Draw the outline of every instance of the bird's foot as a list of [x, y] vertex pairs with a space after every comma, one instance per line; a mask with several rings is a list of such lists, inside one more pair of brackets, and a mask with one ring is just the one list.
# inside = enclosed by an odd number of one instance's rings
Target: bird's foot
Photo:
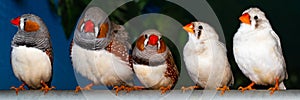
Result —
[[274, 87], [269, 88], [268, 90], [271, 91], [270, 94], [271, 95], [276, 91], [280, 90], [279, 89], [279, 80], [280, 79], [276, 78], [276, 82]]
[[272, 95], [274, 92], [279, 90], [279, 88], [277, 87], [272, 87], [268, 89], [270, 91], [270, 95]]
[[131, 92], [132, 91], [139, 90], [143, 90], [145, 88], [142, 86], [134, 86], [130, 87], [125, 87], [124, 91], [125, 89], [127, 93]]
[[183, 93], [187, 90], [192, 90], [200, 88], [200, 86], [195, 85], [197, 86], [193, 86], [185, 87], [183, 86], [181, 89]]
[[49, 87], [42, 79], [41, 84], [43, 85], [41, 89], [43, 92], [44, 90], [44, 94], [49, 93], [47, 92], [53, 89], [55, 89], [55, 87], [53, 85], [50, 89]]
[[226, 92], [224, 91], [230, 91], [229, 87], [225, 85], [225, 86], [217, 88], [216, 89], [216, 90], [221, 91], [221, 95], [222, 95]]
[[252, 82], [251, 84], [246, 87], [243, 87], [241, 86], [237, 89], [240, 90], [243, 94], [245, 90], [256, 90], [251, 87], [256, 83]]
[[123, 90], [127, 90], [125, 89], [129, 88], [123, 85], [119, 86], [115, 86], [114, 85], [113, 90], [115, 90], [115, 93], [117, 97], [119, 91]]
[[167, 87], [162, 86], [158, 89], [161, 90], [161, 95], [165, 93], [169, 90], [171, 89], [172, 85], [168, 85]]
[[78, 91], [87, 90], [91, 90], [91, 89], [94, 84], [92, 83], [91, 83], [87, 85], [83, 88], [82, 88], [79, 86], [76, 87], [75, 92], [76, 93], [80, 92]]
[[9, 89], [14, 89], [16, 91], [16, 95], [18, 95], [18, 92], [26, 89], [24, 88], [25, 84], [24, 83], [17, 88], [14, 86], [13, 86]]

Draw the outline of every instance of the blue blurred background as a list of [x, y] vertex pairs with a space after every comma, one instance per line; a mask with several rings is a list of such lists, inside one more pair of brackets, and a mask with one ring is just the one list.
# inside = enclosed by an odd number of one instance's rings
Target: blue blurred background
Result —
[[[10, 42], [17, 29], [17, 28], [9, 23], [11, 19], [26, 13], [32, 13], [40, 16], [48, 27], [52, 41], [54, 56], [54, 70], [52, 84], [57, 89], [74, 89], [78, 85], [74, 73], [70, 60], [69, 53], [69, 45], [73, 30], [78, 18], [81, 13], [91, 0], [0, 0], [0, 45], [3, 47], [0, 47], [0, 90], [4, 90], [8, 89], [12, 86], [17, 86], [23, 84], [14, 76], [10, 62]], [[299, 39], [300, 35], [299, 30], [300, 22], [299, 17], [300, 19], [300, 1], [294, 0], [285, 1], [281, 0], [207, 0], [221, 23], [226, 41], [226, 46], [228, 50], [228, 56], [235, 79], [235, 83], [233, 87], [235, 89], [241, 85], [243, 86], [248, 85], [251, 81], [242, 74], [235, 62], [232, 52], [232, 39], [240, 23], [238, 19], [242, 12], [250, 7], [255, 6], [260, 8], [265, 12], [273, 27], [273, 28], [280, 38], [281, 40], [283, 51], [287, 65], [287, 70], [290, 78], [284, 82], [288, 89], [300, 89], [300, 77], [299, 68], [300, 64], [298, 60], [300, 56]], [[171, 17], [177, 20], [180, 24], [184, 25], [196, 20], [187, 10], [179, 6], [164, 0], [135, 0], [120, 7], [109, 16], [112, 21], [122, 25], [134, 17], [144, 14], [153, 13], [160, 13]], [[191, 85], [193, 84], [184, 84], [185, 82], [191, 82], [186, 73], [184, 66], [181, 66], [183, 71], [181, 81], [184, 85]], [[184, 45], [187, 39], [187, 34], [180, 34], [176, 42], [180, 43]], [[156, 23], [160, 30], [166, 29], [165, 23]], [[189, 2], [194, 0], [185, 0], [184, 2]], [[200, 4], [194, 8], [200, 8], [201, 4]], [[152, 23], [151, 19], [148, 23]], [[158, 19], [159, 20], [166, 20], [164, 19]]]
[[0, 0], [0, 13], [1, 11], [0, 18], [0, 45], [1, 43], [0, 52], [0, 89], [8, 89], [12, 86], [18, 86], [22, 84], [14, 75], [11, 67], [10, 60], [10, 56], [11, 48], [10, 43], [13, 36], [17, 31], [17, 27], [16, 27], [9, 23], [11, 19], [22, 15], [22, 14], [29, 13], [35, 14], [38, 16], [40, 16], [48, 27], [51, 36], [53, 48], [54, 56], [54, 67], [53, 65], [54, 72], [53, 76], [52, 85], [56, 86], [57, 89], [74, 89], [77, 85], [77, 83], [74, 76], [73, 69], [71, 65], [69, 54], [69, 41], [66, 36], [64, 32], [63, 28], [61, 24], [61, 19], [51, 8], [48, 0]]

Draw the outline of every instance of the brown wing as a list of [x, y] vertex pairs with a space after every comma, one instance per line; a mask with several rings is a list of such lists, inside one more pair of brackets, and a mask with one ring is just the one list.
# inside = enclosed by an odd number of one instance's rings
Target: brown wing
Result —
[[[45, 50], [47, 51], [45, 51], [49, 58], [51, 63], [51, 68], [52, 66], [51, 71], [51, 77], [49, 81], [45, 82], [50, 88], [51, 86], [51, 84], [53, 72], [53, 56], [52, 47], [49, 48]], [[28, 85], [27, 84], [27, 86], [28, 86]]]
[[70, 44], [69, 53], [69, 54], [71, 58], [72, 48], [72, 47], [74, 44], [73, 38]]
[[110, 43], [105, 49], [111, 53], [118, 57], [122, 60], [128, 63], [129, 67], [132, 68], [132, 64], [131, 61], [132, 63], [131, 59], [130, 61], [131, 57], [129, 54], [129, 48], [128, 50], [127, 46], [120, 42], [115, 40], [112, 40]]
[[47, 50], [45, 51], [49, 58], [51, 63], [51, 66], [53, 66], [53, 57], [52, 48], [47, 48], [49, 49], [45, 49]]
[[174, 85], [177, 81], [179, 76], [179, 73], [175, 63], [172, 55], [170, 51], [168, 51], [166, 62], [167, 64], [167, 71], [165, 73], [165, 77], [170, 77], [173, 82]]

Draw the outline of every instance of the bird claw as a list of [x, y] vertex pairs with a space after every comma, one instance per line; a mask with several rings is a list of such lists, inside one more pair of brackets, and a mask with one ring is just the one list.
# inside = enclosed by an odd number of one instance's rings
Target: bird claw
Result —
[[135, 90], [141, 90], [145, 88], [142, 86], [135, 86], [131, 87], [125, 87], [124, 91], [125, 89], [127, 93], [128, 93]]
[[230, 91], [230, 90], [228, 86], [222, 86], [224, 87], [219, 88], [221, 87], [215, 89], [222, 92], [221, 93], [220, 95], [222, 95], [226, 92], [224, 91]]
[[[116, 97], [117, 95], [118, 97], [118, 92], [122, 90], [125, 90], [126, 88], [126, 86], [122, 85], [123, 86], [118, 87], [120, 86], [115, 86], [114, 85], [113, 90], [115, 90]], [[126, 91], [129, 92], [129, 89]]]
[[253, 81], [251, 84], [246, 87], [243, 87], [241, 86], [237, 89], [240, 90], [243, 94], [245, 90], [256, 90], [251, 87], [254, 86], [255, 83]]
[[17, 89], [15, 86], [13, 86], [9, 89], [14, 89], [16, 91], [16, 95], [18, 95], [18, 92], [26, 89], [24, 88], [25, 84], [24, 84], [20, 85]]
[[271, 95], [276, 91], [280, 90], [279, 89], [279, 80], [280, 79], [276, 78], [275, 86], [268, 89], [270, 92], [271, 90], [270, 95]]
[[184, 85], [181, 89], [183, 93], [187, 90], [193, 90], [201, 87], [197, 86], [194, 86], [184, 87]]
[[171, 89], [171, 85], [166, 86], [168, 87], [164, 87], [162, 86], [158, 89], [161, 90], [161, 95], [165, 93], [169, 90]]
[[53, 86], [50, 88], [47, 86], [44, 87], [43, 88], [42, 86], [41, 91], [44, 91], [44, 94], [48, 93], [48, 91], [49, 91], [56, 88], [57, 87]]
[[279, 90], [279, 88], [275, 86], [276, 87], [272, 87], [268, 89], [270, 91], [270, 95], [272, 95], [274, 92]]
[[256, 90], [254, 89], [250, 86], [244, 87], [241, 86], [237, 89], [240, 90], [243, 94], [245, 90]]
[[76, 93], [80, 92], [78, 91], [87, 90], [91, 90], [91, 89], [94, 84], [92, 83], [91, 83], [87, 85], [83, 88], [82, 88], [79, 86], [76, 87], [75, 92]]
[[77, 93], [82, 90], [84, 89], [79, 86], [77, 86], [75, 90], [75, 93]]
[[50, 89], [49, 87], [42, 79], [41, 84], [43, 85], [41, 89], [39, 90], [44, 91], [44, 94], [49, 93], [47, 92], [53, 89], [55, 89], [55, 86], [52, 86]]

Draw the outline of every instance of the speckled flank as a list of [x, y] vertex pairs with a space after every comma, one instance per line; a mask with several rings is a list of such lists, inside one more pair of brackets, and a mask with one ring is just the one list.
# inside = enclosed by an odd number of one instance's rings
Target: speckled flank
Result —
[[179, 75], [179, 74], [176, 64], [175, 65], [174, 60], [170, 51], [169, 51], [167, 55], [166, 64], [167, 62], [167, 69], [164, 76], [167, 77], [171, 78], [172, 83], [173, 85], [171, 86], [174, 86], [174, 83], [175, 85], [178, 79]]

